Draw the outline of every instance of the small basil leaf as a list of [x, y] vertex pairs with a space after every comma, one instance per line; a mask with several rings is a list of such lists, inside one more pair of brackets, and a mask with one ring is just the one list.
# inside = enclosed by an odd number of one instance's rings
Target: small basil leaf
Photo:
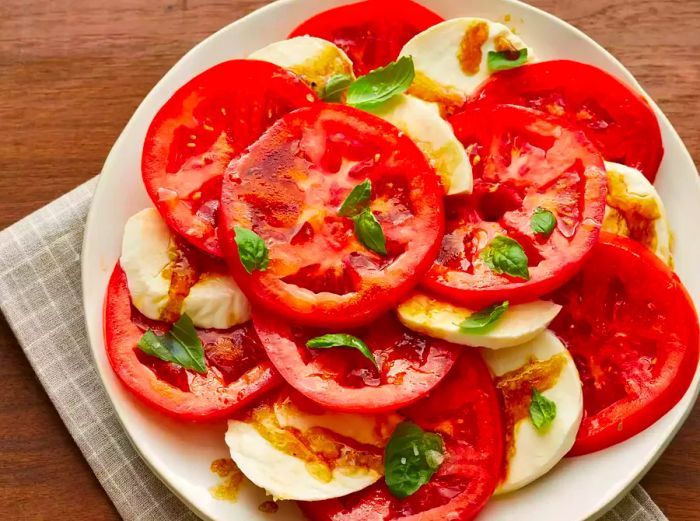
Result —
[[342, 101], [342, 95], [345, 91], [353, 82], [353, 77], [346, 74], [335, 74], [327, 80], [322, 96], [323, 101], [337, 103]]
[[538, 207], [532, 215], [530, 225], [534, 233], [548, 237], [553, 231], [556, 225], [556, 219], [554, 215], [551, 211]]
[[354, 228], [355, 234], [361, 243], [370, 250], [382, 255], [387, 255], [385, 236], [380, 223], [369, 208], [367, 208], [354, 218], [355, 224]]
[[179, 320], [172, 325], [171, 330], [164, 335], [158, 336], [150, 329], [138, 341], [137, 346], [145, 353], [163, 360], [197, 372], [205, 374], [207, 370], [202, 343], [198, 336], [193, 323], [189, 316], [184, 313]]
[[505, 312], [509, 307], [509, 302], [506, 301], [501, 304], [496, 304], [478, 311], [467, 318], [459, 324], [459, 328], [466, 333], [475, 334], [482, 334], [488, 331]]
[[355, 186], [342, 204], [338, 212], [340, 216], [352, 218], [357, 216], [362, 212], [368, 208], [371, 196], [371, 181], [368, 179], [356, 186]]
[[307, 347], [315, 349], [324, 349], [338, 347], [344, 347], [356, 349], [366, 358], [371, 361], [374, 366], [379, 370], [378, 365], [374, 356], [366, 344], [360, 339], [354, 336], [347, 334], [329, 334], [310, 339], [306, 344]]
[[358, 79], [349, 86], [346, 103], [359, 109], [370, 110], [382, 104], [394, 96], [405, 92], [413, 82], [415, 75], [413, 60], [410, 56], [404, 56], [395, 62], [391, 62], [387, 66], [377, 69]]
[[441, 436], [436, 433], [426, 432], [413, 422], [405, 421], [397, 426], [385, 449], [384, 459], [385, 471], [385, 482], [391, 493], [396, 497], [402, 499], [412, 495], [430, 480], [444, 460], [444, 445]]
[[266, 245], [264, 241], [258, 234], [251, 230], [235, 225], [234, 230], [237, 247], [240, 260], [246, 270], [250, 275], [254, 270], [265, 271], [269, 265], [269, 253]]
[[528, 266], [528, 259], [521, 245], [515, 240], [506, 236], [495, 236], [482, 252], [480, 256], [493, 272], [499, 274], [505, 274], [527, 280], [530, 278]]
[[522, 65], [526, 63], [528, 59], [528, 49], [524, 48], [517, 51], [503, 51], [497, 52], [493, 51], [489, 51], [488, 56], [488, 69], [493, 72], [514, 68]]
[[531, 402], [529, 410], [530, 417], [533, 424], [538, 431], [546, 429], [553, 421], [556, 417], [557, 411], [556, 403], [543, 395], [537, 389], [533, 388]]

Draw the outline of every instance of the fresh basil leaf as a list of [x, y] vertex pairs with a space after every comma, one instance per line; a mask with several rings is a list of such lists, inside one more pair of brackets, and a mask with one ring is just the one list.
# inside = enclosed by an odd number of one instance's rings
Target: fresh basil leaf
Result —
[[337, 103], [342, 101], [342, 95], [353, 82], [353, 77], [346, 74], [335, 74], [327, 80], [322, 97], [323, 101]]
[[170, 331], [161, 336], [156, 335], [152, 330], [148, 330], [138, 341], [137, 346], [145, 353], [163, 360], [197, 372], [205, 374], [207, 370], [202, 343], [198, 336], [193, 323], [188, 315], [183, 314], [179, 320], [173, 324]]
[[493, 272], [500, 274], [506, 274], [511, 276], [529, 280], [530, 278], [528, 266], [528, 259], [521, 245], [515, 240], [506, 236], [495, 236], [482, 252], [480, 256]]
[[531, 218], [530, 225], [534, 233], [548, 237], [553, 231], [556, 225], [556, 218], [552, 212], [543, 208], [538, 207], [533, 214]]
[[529, 410], [530, 417], [533, 424], [538, 431], [546, 429], [553, 421], [556, 417], [557, 411], [556, 403], [543, 395], [537, 389], [533, 388], [531, 402]]
[[412, 85], [415, 75], [415, 71], [412, 57], [404, 56], [395, 62], [391, 62], [387, 66], [376, 69], [352, 83], [349, 88], [346, 103], [359, 109], [370, 110], [379, 106], [394, 96], [404, 92]]
[[371, 196], [371, 181], [368, 179], [356, 186], [355, 186], [342, 204], [338, 212], [341, 216], [353, 218], [359, 215], [360, 213], [369, 208], [369, 204]]
[[503, 51], [497, 52], [493, 51], [489, 51], [488, 56], [488, 69], [493, 72], [514, 68], [522, 65], [526, 63], [528, 59], [528, 49], [524, 48], [517, 51]]
[[444, 445], [441, 437], [438, 433], [426, 432], [413, 422], [405, 421], [398, 425], [394, 431], [391, 438], [386, 446], [384, 455], [385, 475], [385, 482], [391, 493], [397, 498], [402, 499], [412, 495], [430, 480], [444, 460]]
[[269, 265], [269, 253], [266, 245], [264, 241], [258, 234], [251, 230], [235, 225], [234, 230], [237, 247], [240, 260], [246, 270], [250, 275], [254, 270], [265, 271]]
[[369, 208], [367, 208], [354, 218], [355, 225], [354, 228], [355, 234], [361, 243], [370, 250], [382, 255], [387, 255], [385, 236], [380, 223]]
[[491, 329], [491, 328], [505, 312], [509, 307], [509, 301], [505, 301], [501, 304], [495, 304], [479, 311], [466, 318], [464, 321], [459, 324], [459, 328], [466, 333], [475, 334], [482, 334]]
[[347, 334], [329, 334], [310, 339], [306, 344], [307, 347], [315, 349], [324, 349], [338, 347], [344, 347], [356, 349], [366, 358], [371, 361], [374, 366], [379, 370], [375, 357], [366, 344], [360, 339], [354, 336]]

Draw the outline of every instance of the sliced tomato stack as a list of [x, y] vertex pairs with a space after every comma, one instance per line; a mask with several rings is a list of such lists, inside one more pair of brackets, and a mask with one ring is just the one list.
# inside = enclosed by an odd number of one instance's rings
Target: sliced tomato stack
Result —
[[270, 63], [246, 60], [234, 60], [219, 64], [196, 77], [179, 89], [160, 110], [151, 123], [145, 140], [142, 161], [143, 180], [150, 197], [171, 228], [195, 246], [213, 255], [221, 256], [216, 230], [216, 226], [222, 176], [225, 167], [282, 115], [316, 101], [315, 94], [295, 75]]
[[296, 28], [289, 37], [309, 35], [325, 39], [334, 43], [344, 51], [353, 62], [356, 76], [361, 76], [396, 59], [404, 45], [415, 35], [432, 26], [444, 21], [440, 16], [411, 0], [366, 0], [366, 1], [343, 6], [323, 12], [309, 19]]
[[426, 430], [440, 433], [445, 443], [445, 458], [439, 470], [427, 484], [410, 497], [400, 500], [391, 495], [385, 484], [380, 482], [362, 491], [343, 498], [318, 502], [299, 503], [304, 513], [313, 521], [370, 521], [459, 519], [467, 521], [475, 518], [491, 496], [501, 476], [504, 453], [504, 435], [498, 395], [488, 369], [476, 350], [465, 350], [445, 380], [427, 397], [400, 412]]
[[[532, 300], [558, 287], [578, 270], [597, 239], [605, 208], [606, 184], [605, 170], [600, 155], [582, 132], [558, 119], [533, 110], [512, 106], [483, 106], [474, 105], [450, 120], [457, 136], [468, 151], [474, 168], [475, 186], [473, 196], [449, 199], [446, 230], [438, 259], [422, 283], [428, 288], [451, 300], [471, 306], [482, 306], [501, 301], [522, 302]], [[483, 257], [484, 251], [497, 236], [516, 240], [527, 256], [529, 277], [498, 273], [488, 266]], [[533, 214], [540, 208], [552, 212], [557, 220], [556, 227], [548, 237], [535, 233], [530, 225]]]
[[[412, 289], [429, 268], [438, 251], [443, 228], [443, 195], [437, 176], [418, 147], [395, 127], [368, 113], [341, 105], [317, 103], [313, 106], [298, 110], [281, 119], [237, 161], [225, 173], [222, 193], [220, 238], [234, 276], [252, 303], [294, 322], [320, 327], [350, 327], [366, 324], [391, 309], [406, 292]], [[370, 208], [381, 227], [386, 240], [386, 255], [375, 253], [359, 242], [353, 230], [353, 220], [339, 215], [339, 208], [354, 188], [368, 179], [372, 184]], [[266, 241], [269, 251], [269, 268], [249, 274], [239, 260], [235, 226], [251, 229]]]

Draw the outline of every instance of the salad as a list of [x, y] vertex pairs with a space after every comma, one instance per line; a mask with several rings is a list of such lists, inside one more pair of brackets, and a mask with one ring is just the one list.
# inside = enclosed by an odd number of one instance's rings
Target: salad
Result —
[[694, 304], [673, 270], [672, 237], [664, 206], [653, 184], [664, 154], [656, 115], [645, 98], [621, 81], [595, 66], [568, 60], [538, 61], [535, 50], [501, 22], [473, 17], [446, 20], [411, 0], [368, 0], [319, 13], [288, 35], [245, 58], [223, 62], [188, 81], [163, 106], [151, 122], [142, 147], [142, 179], [154, 206], [132, 216], [125, 225], [120, 258], [110, 279], [105, 302], [105, 335], [108, 360], [120, 381], [147, 406], [181, 422], [227, 422], [224, 441], [239, 471], [276, 500], [294, 500], [313, 521], [468, 520], [475, 518], [493, 496], [522, 489], [554, 468], [560, 460], [609, 448], [643, 431], [670, 410], [687, 391], [698, 367], [700, 336]]

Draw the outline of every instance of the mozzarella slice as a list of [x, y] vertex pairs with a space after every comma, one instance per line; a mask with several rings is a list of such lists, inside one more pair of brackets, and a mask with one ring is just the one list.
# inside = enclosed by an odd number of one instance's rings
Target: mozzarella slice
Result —
[[275, 42], [251, 54], [249, 59], [271, 62], [294, 73], [307, 83], [318, 95], [322, 97], [327, 81], [333, 76], [339, 74], [349, 75], [354, 78], [352, 61], [348, 57], [343, 50], [332, 43], [319, 38], [308, 36], [302, 36]]
[[[401, 56], [412, 56], [416, 72], [416, 78], [409, 93], [426, 100], [437, 102], [449, 113], [462, 106], [475, 90], [491, 73], [488, 67], [488, 51], [516, 51], [527, 47], [525, 43], [511, 32], [506, 26], [486, 19], [466, 17], [448, 20], [432, 27], [413, 37], [404, 47], [401, 52]], [[532, 49], [528, 48], [528, 62], [535, 58]]]
[[653, 251], [662, 260], [668, 265], [672, 267], [672, 235], [662, 200], [649, 180], [638, 170], [621, 164], [605, 162], [608, 178], [608, 191], [606, 211], [602, 226], [604, 230], [631, 238], [640, 242]]
[[398, 306], [397, 311], [400, 321], [408, 328], [432, 337], [439, 338], [456, 344], [494, 349], [503, 349], [528, 342], [542, 333], [561, 310], [561, 306], [552, 302], [539, 300], [527, 303], [510, 306], [491, 328], [482, 334], [471, 334], [460, 329], [459, 324], [474, 313], [474, 311], [442, 301], [420, 292], [414, 292]]
[[383, 450], [395, 427], [402, 420], [399, 415], [392, 413], [380, 415], [364, 415], [324, 411], [314, 404], [311, 408], [299, 406], [306, 400], [283, 392], [261, 403], [241, 418], [229, 420], [225, 439], [234, 461], [247, 478], [277, 499], [316, 501], [344, 496], [363, 489], [379, 480], [383, 474]]
[[231, 277], [221, 273], [211, 272], [199, 273], [199, 278], [176, 310], [170, 296], [171, 276], [179, 257], [176, 243], [171, 232], [155, 208], [148, 208], [134, 215], [127, 221], [124, 232], [120, 264], [125, 273], [133, 305], [148, 318], [156, 320], [164, 319], [165, 314], [188, 314], [196, 327], [205, 328], [226, 329], [250, 320], [250, 306], [246, 298]]
[[[496, 490], [496, 495], [519, 489], [547, 473], [573, 446], [583, 414], [583, 399], [580, 379], [573, 359], [560, 340], [549, 330], [530, 341], [520, 346], [496, 351], [484, 350], [482, 355], [496, 377], [496, 384], [504, 399], [506, 433], [507, 473], [503, 481]], [[550, 425], [541, 431], [536, 429], [529, 417], [530, 399], [533, 387], [556, 404], [556, 416]]]
[[415, 142], [431, 163], [440, 177], [447, 195], [451, 195], [463, 193], [471, 193], [473, 184], [472, 168], [464, 148], [455, 136], [451, 125], [441, 117], [438, 105], [407, 95], [398, 95], [372, 112], [396, 126]]

